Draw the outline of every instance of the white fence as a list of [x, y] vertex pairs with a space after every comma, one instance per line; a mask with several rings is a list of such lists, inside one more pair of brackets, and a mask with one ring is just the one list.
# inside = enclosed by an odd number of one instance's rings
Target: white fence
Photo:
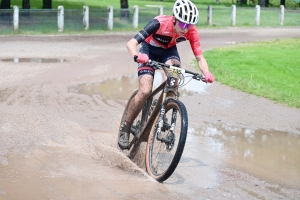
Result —
[[[57, 13], [57, 32], [64, 32], [65, 27], [67, 24], [65, 21], [65, 10], [63, 6], [58, 6]], [[82, 13], [81, 18], [82, 16], [82, 24], [83, 30], [89, 30], [90, 20], [90, 10], [88, 6], [83, 6]], [[110, 30], [114, 30], [114, 21], [115, 23], [114, 9], [110, 5], [106, 11], [107, 12], [106, 25], [106, 29]], [[132, 20], [128, 20], [127, 22], [131, 22], [134, 29], [139, 27], [140, 10], [145, 10], [145, 8], [139, 8], [138, 6], [134, 6], [132, 10]], [[20, 11], [18, 7], [14, 5], [13, 12], [13, 27], [14, 33], [18, 33], [20, 28], [19, 25], [20, 21], [19, 20]], [[255, 22], [255, 25], [260, 26], [261, 24], [261, 9], [259, 5], [254, 8], [252, 8], [254, 12], [252, 17]], [[236, 26], [237, 18], [237, 14], [238, 10], [235, 4], [231, 6], [230, 16], [231, 20], [230, 25], [232, 26]], [[211, 26], [215, 24], [213, 24], [213, 17], [214, 11], [212, 6], [208, 6], [207, 13], [207, 19], [206, 24]], [[278, 15], [280, 19], [277, 23], [279, 25], [284, 25], [285, 8], [282, 5], [278, 11]], [[162, 6], [159, 6], [155, 8], [151, 8], [152, 10], [155, 9], [157, 14], [164, 14], [164, 10]], [[201, 13], [205, 12], [204, 8]], [[77, 12], [77, 17], [80, 17]], [[300, 19], [300, 12], [299, 17]], [[129, 13], [129, 8], [128, 11]], [[0, 12], [1, 14], [1, 9]], [[169, 14], [171, 13], [166, 13]]]

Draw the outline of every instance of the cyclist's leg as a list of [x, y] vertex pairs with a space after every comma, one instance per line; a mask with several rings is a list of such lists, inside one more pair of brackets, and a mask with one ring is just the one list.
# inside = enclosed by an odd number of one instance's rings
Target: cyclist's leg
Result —
[[138, 92], [135, 96], [131, 101], [129, 105], [128, 112], [126, 117], [125, 124], [126, 125], [130, 127], [133, 121], [136, 117], [142, 108], [144, 104], [151, 92], [152, 88], [153, 80], [153, 76], [148, 74], [144, 74], [144, 75], [139, 76], [139, 88]]
[[[180, 58], [176, 45], [174, 45], [174, 46], [166, 50], [166, 51], [163, 55], [161, 59], [161, 62], [163, 62], [170, 65], [175, 65], [179, 66], [181, 65]], [[176, 89], [178, 84], [178, 80], [176, 78], [175, 84]], [[164, 70], [166, 74], [167, 76], [167, 69]], [[171, 96], [173, 96], [172, 94]]]
[[[138, 69], [139, 85], [139, 89], [137, 94], [132, 99], [129, 104], [128, 110], [125, 121], [123, 125], [123, 127], [120, 131], [119, 145], [124, 148], [125, 148], [129, 145], [129, 141], [128, 140], [129, 136], [130, 128], [134, 120], [137, 116], [143, 107], [144, 104], [150, 94], [151, 94], [154, 75], [154, 70], [152, 67], [148, 66], [145, 64], [139, 64]], [[149, 57], [151, 59], [155, 59], [154, 55], [150, 53], [149, 46], [148, 44], [144, 43], [143, 43], [141, 48], [140, 51], [142, 53], [146, 53]]]
[[[147, 64], [139, 64], [138, 67], [138, 71], [139, 89], [137, 94], [132, 100], [129, 105], [128, 113], [124, 124], [130, 127], [134, 119], [135, 119], [139, 112], [142, 108], [145, 102], [150, 94], [152, 90], [153, 81], [154, 75], [154, 69], [150, 66], [145, 65]], [[152, 60], [156, 59], [156, 55], [152, 52], [156, 52], [155, 51], [152, 46], [142, 41], [142, 45], [139, 51], [141, 53], [147, 54], [149, 58], [150, 59]]]
[[123, 125], [123, 127], [120, 131], [119, 145], [123, 148], [127, 148], [129, 144], [129, 140], [130, 128], [134, 120], [138, 115], [151, 92], [152, 88], [153, 80], [153, 76], [148, 74], [144, 74], [144, 75], [139, 76], [139, 89], [137, 94], [133, 97], [129, 103], [129, 104], [125, 121]]

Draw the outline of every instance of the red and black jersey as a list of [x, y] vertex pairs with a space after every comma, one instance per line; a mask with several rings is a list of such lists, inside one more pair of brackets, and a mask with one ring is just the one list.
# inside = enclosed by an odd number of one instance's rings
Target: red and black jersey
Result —
[[202, 54], [200, 43], [200, 38], [197, 30], [194, 25], [190, 25], [188, 32], [183, 35], [180, 35], [175, 32], [174, 27], [173, 21], [174, 17], [172, 16], [161, 15], [156, 17], [145, 26], [144, 29], [139, 32], [134, 38], [140, 43], [143, 41], [153, 46], [164, 48], [169, 48], [175, 45], [180, 42], [188, 40], [190, 43], [193, 52], [196, 57]]

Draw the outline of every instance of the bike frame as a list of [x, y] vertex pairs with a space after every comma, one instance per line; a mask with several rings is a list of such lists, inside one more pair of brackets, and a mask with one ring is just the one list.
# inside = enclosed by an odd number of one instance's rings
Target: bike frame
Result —
[[[168, 84], [168, 80], [166, 80], [155, 89], [150, 95], [147, 99], [142, 109], [142, 120], [141, 124], [146, 122], [146, 124], [142, 124], [142, 128], [138, 134], [134, 134], [134, 138], [129, 145], [128, 149], [130, 149], [133, 144], [139, 140], [142, 142], [146, 142], [148, 138], [153, 123], [155, 119], [159, 112], [160, 112], [160, 120], [162, 121], [164, 113], [164, 108], [169, 99], [172, 98], [178, 99], [179, 97], [179, 92], [177, 91], [178, 87], [170, 87]], [[150, 115], [149, 117], [150, 106], [152, 105], [153, 97], [160, 93], [161, 92], [159, 96], [158, 100]], [[176, 118], [172, 120], [172, 124], [174, 123], [175, 125]], [[131, 130], [131, 132], [135, 132], [139, 130]], [[169, 95], [173, 95], [172, 97]], [[162, 141], [162, 138], [158, 138], [161, 139]]]
[[[150, 133], [152, 125], [156, 117], [160, 112], [159, 131], [162, 126], [165, 109], [165, 105], [167, 104], [170, 99], [174, 99], [178, 100], [180, 95], [178, 91], [178, 83], [175, 83], [176, 81], [174, 77], [178, 77], [179, 78], [181, 74], [187, 73], [193, 75], [193, 79], [205, 81], [204, 76], [194, 72], [180, 68], [179, 66], [174, 66], [150, 60], [148, 63], [156, 69], [163, 69], [165, 68], [169, 70], [166, 74], [168, 79], [158, 86], [150, 95], [147, 99], [142, 109], [142, 115], [140, 124], [138, 124], [138, 127], [131, 127], [130, 131], [134, 136], [133, 140], [130, 143], [128, 149], [130, 149], [132, 145], [138, 142], [146, 142]], [[161, 92], [157, 102], [149, 117], [149, 113], [150, 108], [152, 105], [153, 97], [159, 93]], [[176, 117], [173, 113], [172, 118], [172, 126], [175, 126], [176, 122]], [[166, 141], [162, 138], [158, 138], [161, 141]]]

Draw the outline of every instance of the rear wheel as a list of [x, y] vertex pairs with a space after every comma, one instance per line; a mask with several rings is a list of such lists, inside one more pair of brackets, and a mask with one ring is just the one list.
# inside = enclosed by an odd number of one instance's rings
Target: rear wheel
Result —
[[163, 124], [162, 129], [158, 128], [160, 119], [159, 114], [156, 118], [152, 126], [150, 134], [148, 140], [146, 151], [146, 167], [148, 174], [160, 182], [167, 180], [172, 174], [176, 168], [180, 160], [185, 144], [187, 133], [188, 123], [187, 112], [185, 107], [183, 103], [175, 99], [169, 99], [165, 107], [165, 114], [163, 118]]
[[[134, 120], [131, 127], [130, 132], [129, 139], [129, 143], [133, 143], [130, 149], [124, 149], [120, 148], [127, 157], [132, 158], [135, 156], [139, 148], [140, 144], [140, 141], [135, 137], [139, 138], [142, 131], [147, 121], [148, 117], [147, 112], [148, 114], [149, 106], [150, 102], [147, 101], [142, 109]], [[123, 113], [122, 116], [118, 131], [119, 131], [118, 135], [118, 139], [119, 141], [120, 134], [120, 130], [121, 130], [127, 115], [128, 111], [129, 104], [136, 94], [137, 94], [138, 90], [132, 94], [127, 103]]]

